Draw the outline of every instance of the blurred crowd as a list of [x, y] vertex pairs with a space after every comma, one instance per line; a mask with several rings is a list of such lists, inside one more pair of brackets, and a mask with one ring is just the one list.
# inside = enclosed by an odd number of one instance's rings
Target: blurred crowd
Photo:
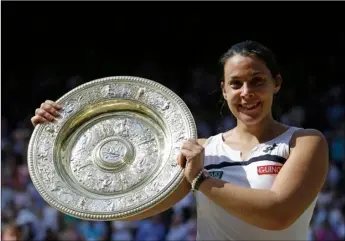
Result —
[[[134, 222], [95, 222], [83, 221], [63, 214], [47, 204], [41, 197], [33, 185], [28, 174], [27, 161], [27, 148], [31, 133], [33, 129], [29, 120], [35, 108], [34, 106], [26, 119], [16, 120], [15, 124], [7, 118], [6, 113], [2, 113], [1, 126], [1, 206], [2, 240], [15, 240], [51, 240], [107, 240], [162, 241], [195, 240], [196, 234], [196, 222], [195, 201], [191, 193], [171, 209], [154, 217]], [[286, 103], [275, 109], [277, 117], [285, 124], [309, 128], [315, 126], [327, 136], [329, 142], [330, 154], [330, 167], [327, 182], [319, 196], [308, 234], [308, 240], [343, 240], [345, 236], [345, 222], [344, 218], [345, 196], [343, 191], [345, 166], [344, 157], [344, 116], [343, 87], [335, 85], [314, 98], [319, 102], [312, 105], [307, 101], [300, 101], [300, 105]], [[233, 127], [235, 123], [226, 106], [220, 101], [219, 84], [217, 77], [204, 71], [200, 68], [195, 68], [189, 77], [191, 86], [184, 89], [180, 89], [172, 83], [165, 83], [180, 95], [191, 109], [197, 123], [200, 137], [206, 137]], [[46, 83], [41, 81], [37, 89], [43, 90], [46, 86], [53, 86], [58, 83], [65, 83], [66, 90], [76, 87], [84, 81], [81, 76], [68, 78], [66, 82], [57, 78], [46, 79]], [[279, 101], [288, 102], [289, 98], [294, 93], [288, 92]], [[138, 72], [138, 76], [146, 76], [144, 72]], [[152, 79], [159, 78], [152, 75]]]

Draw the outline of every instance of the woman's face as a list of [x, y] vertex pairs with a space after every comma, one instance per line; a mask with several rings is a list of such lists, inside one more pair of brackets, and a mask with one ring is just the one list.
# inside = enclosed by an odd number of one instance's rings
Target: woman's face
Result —
[[279, 76], [273, 78], [270, 71], [267, 67], [264, 61], [254, 56], [249, 56], [235, 55], [228, 59], [224, 67], [224, 82], [222, 82], [222, 89], [223, 95], [229, 106], [231, 111], [235, 117], [246, 125], [255, 125], [271, 114], [272, 103], [274, 94], [279, 91], [281, 84], [281, 77]]

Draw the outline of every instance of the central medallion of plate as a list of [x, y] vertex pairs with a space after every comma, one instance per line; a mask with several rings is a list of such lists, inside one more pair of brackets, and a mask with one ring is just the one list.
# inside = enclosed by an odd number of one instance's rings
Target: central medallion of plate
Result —
[[[128, 112], [122, 112], [118, 114], [108, 114], [100, 116], [95, 124], [94, 118], [91, 125], [87, 123], [80, 127], [73, 138], [75, 139], [67, 149], [71, 149], [69, 157], [64, 161], [70, 169], [71, 179], [73, 181], [89, 192], [96, 194], [112, 194], [120, 192], [127, 192], [146, 179], [152, 176], [159, 166], [158, 161], [162, 155], [159, 150], [165, 150], [164, 143], [164, 133], [161, 127], [147, 117], [142, 115]], [[70, 160], [69, 164], [67, 160]]]
[[127, 146], [125, 145], [123, 141], [117, 140], [112, 138], [111, 140], [107, 140], [105, 143], [101, 143], [102, 145], [97, 149], [97, 153], [100, 157], [100, 161], [102, 161], [105, 165], [110, 164], [108, 165], [115, 166], [120, 162], [124, 161], [123, 158], [125, 157], [128, 152]]

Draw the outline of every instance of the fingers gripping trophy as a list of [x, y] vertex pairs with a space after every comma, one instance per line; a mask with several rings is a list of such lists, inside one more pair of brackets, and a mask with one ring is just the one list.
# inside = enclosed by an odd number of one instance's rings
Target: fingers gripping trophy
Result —
[[184, 197], [191, 187], [180, 165], [186, 165], [184, 160], [177, 161], [184, 141], [196, 139], [196, 127], [192, 116], [187, 106], [177, 95], [164, 86], [151, 80], [135, 77], [120, 76], [98, 79], [84, 84], [72, 90], [56, 101], [46, 100], [35, 111], [35, 115], [30, 119], [35, 127], [29, 146], [28, 164], [31, 177], [35, 186], [44, 199], [52, 206], [69, 215], [85, 220], [136, 220], [151, 216], [168, 208]]

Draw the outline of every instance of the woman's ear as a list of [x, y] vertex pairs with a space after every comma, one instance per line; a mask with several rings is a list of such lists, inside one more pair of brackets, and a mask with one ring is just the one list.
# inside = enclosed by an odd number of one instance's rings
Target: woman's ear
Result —
[[223, 97], [226, 101], [227, 97], [226, 91], [224, 85], [224, 81], [222, 81], [221, 84], [221, 86]]
[[275, 83], [274, 94], [277, 94], [279, 91], [281, 87], [282, 83], [282, 78], [280, 74], [278, 74], [275, 78]]

